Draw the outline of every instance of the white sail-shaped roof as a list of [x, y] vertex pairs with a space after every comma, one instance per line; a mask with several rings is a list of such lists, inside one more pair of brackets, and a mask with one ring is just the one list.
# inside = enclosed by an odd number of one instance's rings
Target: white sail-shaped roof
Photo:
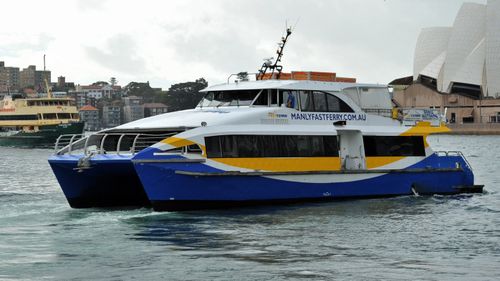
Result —
[[[423, 28], [417, 40], [414, 59], [414, 80], [417, 80], [419, 73], [437, 79], [441, 67], [444, 60], [445, 53], [451, 32], [451, 27], [431, 27], [431, 28]], [[442, 61], [436, 65], [436, 57], [442, 57]], [[426, 74], [422, 73], [424, 70]]]
[[486, 9], [485, 5], [473, 3], [464, 3], [460, 9], [454, 23], [448, 44], [447, 55], [444, 65], [442, 87], [443, 91], [449, 91], [452, 82], [459, 82], [480, 85], [482, 82], [482, 72], [478, 80], [472, 79], [478, 77], [475, 75], [466, 81], [459, 80], [463, 77], [464, 72], [467, 72], [467, 68], [471, 66], [476, 67], [477, 64], [481, 64], [480, 70], [482, 71], [484, 63], [484, 57], [477, 56], [478, 48], [481, 48], [480, 43], [484, 38]]
[[440, 27], [424, 28], [421, 32], [416, 45], [414, 63], [414, 81], [421, 76], [427, 76], [437, 80], [437, 90], [449, 93], [455, 83], [467, 84], [480, 86], [484, 95], [498, 97], [500, 96], [500, 0], [488, 0], [486, 5], [474, 3], [464, 3], [459, 11], [452, 27]]
[[488, 96], [500, 97], [500, 0], [490, 0], [487, 2], [486, 25], [486, 52], [485, 56], [486, 63], [485, 67], [486, 77], [486, 87]]

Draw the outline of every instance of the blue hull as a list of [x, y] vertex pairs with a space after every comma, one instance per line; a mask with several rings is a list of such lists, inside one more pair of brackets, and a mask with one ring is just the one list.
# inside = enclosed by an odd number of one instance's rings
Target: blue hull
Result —
[[[171, 211], [213, 208], [223, 208], [229, 206], [242, 206], [260, 204], [286, 203], [302, 201], [320, 201], [353, 198], [380, 197], [386, 197], [412, 194], [416, 191], [420, 194], [456, 194], [462, 192], [461, 187], [473, 186], [474, 181], [472, 172], [461, 156], [441, 156], [433, 155], [405, 170], [395, 171], [388, 173], [374, 175], [368, 179], [354, 180], [359, 173], [353, 173], [351, 181], [339, 180], [339, 174], [327, 174], [329, 181], [320, 183], [294, 181], [294, 176], [282, 176], [278, 179], [257, 175], [238, 175], [204, 176], [203, 173], [222, 173], [224, 172], [200, 163], [174, 163], [142, 162], [139, 158], [134, 164], [145, 191], [155, 210], [162, 211]], [[195, 172], [192, 175], [178, 172]], [[312, 178], [321, 175], [308, 175]], [[457, 163], [463, 169], [457, 169]], [[407, 172], [412, 169], [416, 172]]]
[[103, 207], [134, 207], [151, 206], [132, 164], [130, 157], [113, 155], [102, 155], [94, 156], [90, 161], [90, 168], [78, 169], [78, 160], [84, 155], [56, 155], [49, 158], [50, 165], [71, 207], [76, 208]]

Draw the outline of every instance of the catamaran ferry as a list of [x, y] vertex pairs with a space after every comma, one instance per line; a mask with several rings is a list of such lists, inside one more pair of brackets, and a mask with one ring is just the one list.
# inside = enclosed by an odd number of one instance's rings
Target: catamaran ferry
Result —
[[439, 114], [428, 110], [403, 112], [394, 107], [387, 86], [355, 83], [355, 79], [337, 77], [335, 73], [313, 72], [282, 73], [281, 59], [284, 45], [292, 29], [287, 29], [286, 36], [280, 42], [275, 62], [265, 61], [253, 82], [246, 73], [239, 73], [236, 81], [209, 87], [203, 90], [206, 94], [196, 108], [154, 116], [129, 123], [76, 140], [74, 136], [61, 136], [56, 143], [56, 153], [48, 160], [70, 205], [76, 207], [122, 206], [126, 205], [149, 206], [158, 211], [172, 211], [304, 201], [319, 201], [352, 198], [393, 196], [415, 194], [455, 194], [465, 192], [482, 192], [482, 186], [475, 185], [472, 168], [460, 152], [433, 152], [426, 140], [429, 134], [449, 131]]
[[152, 205], [155, 211], [169, 211], [303, 201], [317, 201], [365, 197], [379, 197], [418, 194], [455, 194], [463, 192], [481, 192], [483, 187], [474, 185], [474, 176], [469, 164], [460, 152], [433, 152], [426, 140], [429, 134], [450, 131], [438, 115], [422, 114], [431, 118], [410, 123], [403, 121], [393, 107], [387, 86], [366, 84], [305, 80], [266, 79], [255, 81], [242, 81], [212, 86], [204, 90], [206, 94], [195, 109], [169, 113], [139, 120], [71, 142], [48, 160], [71, 206], [76, 207], [131, 205]]

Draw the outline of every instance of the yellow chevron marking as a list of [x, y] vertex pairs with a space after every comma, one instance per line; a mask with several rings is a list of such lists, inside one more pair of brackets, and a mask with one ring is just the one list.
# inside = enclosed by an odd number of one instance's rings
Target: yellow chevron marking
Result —
[[191, 145], [198, 145], [202, 150], [202, 155], [206, 155], [206, 147], [190, 140], [181, 138], [174, 137], [170, 137], [161, 141], [161, 143], [164, 143], [169, 145], [175, 148], [183, 147]]
[[401, 136], [418, 136], [420, 135], [424, 137], [424, 146], [425, 148], [429, 147], [429, 145], [427, 141], [427, 136], [431, 134], [442, 133], [446, 133], [451, 131], [443, 122], [440, 127], [432, 126], [431, 126], [430, 122], [422, 121], [421, 121], [417, 123], [417, 125], [412, 127], [400, 135]]
[[182, 147], [191, 145], [196, 143], [187, 139], [180, 138], [174, 137], [170, 137], [160, 141], [163, 143], [168, 144], [175, 147]]

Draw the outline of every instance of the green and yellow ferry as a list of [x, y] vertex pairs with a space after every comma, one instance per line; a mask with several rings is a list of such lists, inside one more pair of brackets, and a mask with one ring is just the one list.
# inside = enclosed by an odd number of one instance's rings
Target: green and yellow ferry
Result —
[[48, 147], [52, 146], [60, 135], [65, 134], [83, 134], [84, 122], [80, 121], [80, 117], [71, 97], [53, 97], [50, 92], [46, 97], [40, 97], [26, 98], [19, 95], [6, 95], [0, 102], [0, 146], [33, 147]]

